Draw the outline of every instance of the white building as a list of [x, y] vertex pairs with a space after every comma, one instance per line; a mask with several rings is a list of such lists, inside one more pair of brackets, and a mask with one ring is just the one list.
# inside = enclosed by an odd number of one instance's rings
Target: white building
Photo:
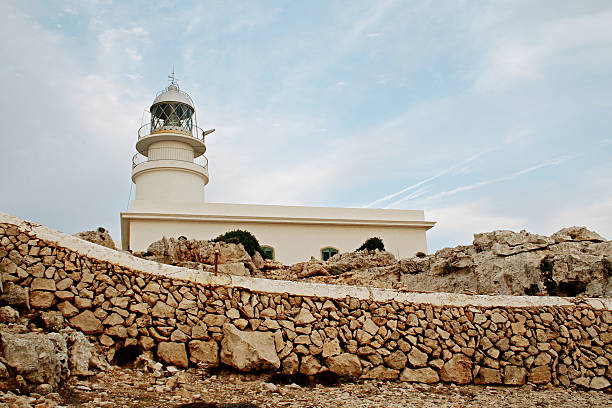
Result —
[[413, 256], [418, 251], [426, 252], [426, 231], [436, 223], [424, 220], [424, 211], [261, 205], [205, 203], [205, 186], [209, 183], [208, 161], [203, 155], [206, 151], [205, 136], [212, 131], [204, 131], [197, 126], [195, 106], [191, 98], [174, 82], [156, 97], [150, 109], [150, 123], [139, 129], [131, 179], [135, 184], [135, 198], [130, 204], [130, 210], [121, 214], [122, 246], [124, 250], [143, 251], [153, 242], [164, 237], [180, 237], [208, 240], [233, 229], [242, 229], [253, 233], [267, 252], [273, 254], [275, 260], [288, 264], [308, 260], [312, 256], [325, 259], [338, 252], [353, 251], [369, 237], [382, 238], [386, 249], [399, 257]]

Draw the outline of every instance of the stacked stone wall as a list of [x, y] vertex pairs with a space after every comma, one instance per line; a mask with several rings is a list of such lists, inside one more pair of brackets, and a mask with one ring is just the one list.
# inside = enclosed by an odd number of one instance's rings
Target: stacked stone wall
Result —
[[309, 375], [329, 370], [342, 376], [431, 383], [439, 382], [519, 385], [529, 382], [542, 385], [569, 386], [609, 389], [612, 378], [612, 314], [609, 300], [479, 296], [434, 294], [423, 296], [330, 285], [291, 283], [292, 291], [278, 281], [241, 277], [219, 276], [156, 264], [88, 243], [0, 213], [0, 267], [3, 289], [0, 301], [17, 306], [60, 311], [68, 324], [83, 332], [106, 350], [134, 344], [151, 351], [162, 361], [182, 367], [195, 366], [215, 367], [223, 363], [234, 364], [224, 349], [230, 335], [243, 332], [259, 332], [278, 359], [272, 358], [269, 367], [288, 373], [300, 372]]

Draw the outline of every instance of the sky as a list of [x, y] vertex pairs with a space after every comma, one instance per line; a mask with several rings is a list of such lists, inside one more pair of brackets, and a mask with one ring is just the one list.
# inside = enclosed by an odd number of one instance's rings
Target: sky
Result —
[[167, 86], [173, 66], [180, 85], [195, 101], [199, 127], [217, 130], [206, 139], [211, 180], [206, 189], [207, 202], [411, 209], [425, 210], [425, 219], [438, 222], [427, 234], [429, 251], [472, 242], [473, 234], [498, 229], [523, 230], [548, 235], [564, 227], [581, 224], [612, 240], [612, 1], [306, 1], [19, 1], [5, 0], [0, 3], [1, 26], [0, 107], [0, 210], [69, 233], [105, 226], [120, 241], [119, 213], [126, 210], [134, 189], [130, 177], [137, 132], [156, 94]]

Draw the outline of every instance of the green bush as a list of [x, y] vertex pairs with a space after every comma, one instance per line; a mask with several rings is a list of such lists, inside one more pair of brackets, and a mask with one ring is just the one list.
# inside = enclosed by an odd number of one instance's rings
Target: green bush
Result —
[[219, 236], [213, 239], [212, 242], [225, 242], [229, 243], [242, 244], [245, 249], [250, 256], [253, 256], [255, 252], [259, 252], [261, 256], [265, 259], [270, 258], [264, 252], [255, 236], [249, 232], [244, 230], [233, 230]]
[[383, 242], [380, 238], [376, 237], [373, 237], [368, 239], [356, 250], [359, 251], [365, 250], [372, 251], [376, 249], [383, 251], [385, 250]]

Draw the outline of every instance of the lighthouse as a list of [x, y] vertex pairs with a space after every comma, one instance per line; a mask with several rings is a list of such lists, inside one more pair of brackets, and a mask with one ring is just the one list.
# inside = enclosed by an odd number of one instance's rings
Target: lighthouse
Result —
[[122, 249], [139, 252], [147, 250], [150, 244], [164, 237], [186, 237], [190, 239], [209, 240], [231, 230], [247, 230], [255, 235], [267, 256], [289, 265], [315, 257], [325, 260], [336, 253], [356, 250], [369, 237], [380, 237], [387, 249], [399, 257], [427, 251], [426, 231], [434, 226], [435, 222], [425, 220], [423, 210], [397, 210], [362, 208], [343, 208], [267, 205], [205, 202], [204, 190], [209, 181], [205, 137], [215, 129], [204, 131], [198, 127], [194, 102], [188, 94], [180, 89], [172, 74], [170, 83], [154, 100], [150, 108], [150, 121], [139, 129], [132, 169], [132, 180], [135, 185], [135, 197], [130, 203], [128, 211], [121, 213]]
[[132, 180], [135, 185], [135, 200], [175, 203], [204, 203], [205, 199], [204, 187], [209, 183], [208, 160], [204, 155], [206, 151], [205, 136], [215, 130], [205, 131], [198, 127], [194, 103], [191, 97], [180, 88], [171, 75], [171, 84], [157, 95], [150, 108], [150, 121], [139, 129], [136, 150], [132, 163]]

